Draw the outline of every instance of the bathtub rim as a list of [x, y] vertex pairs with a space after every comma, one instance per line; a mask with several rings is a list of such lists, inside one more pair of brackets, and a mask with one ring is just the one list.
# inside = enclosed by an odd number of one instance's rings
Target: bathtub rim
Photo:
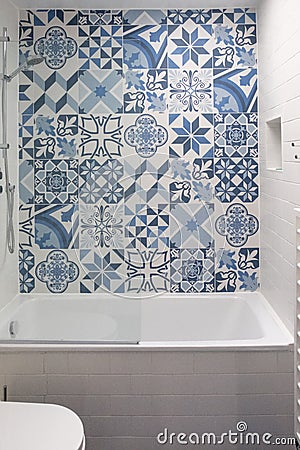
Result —
[[[141, 340], [136, 343], [121, 343], [108, 344], [96, 342], [90, 342], [74, 341], [70, 342], [64, 341], [14, 341], [0, 340], [0, 352], [12, 351], [19, 352], [37, 350], [51, 351], [55, 352], [66, 351], [133, 351], [229, 351], [293, 351], [294, 345], [294, 337], [290, 332], [261, 292], [250, 293], [248, 292], [234, 292], [232, 293], [200, 293], [201, 298], [221, 297], [234, 299], [241, 298], [246, 301], [250, 296], [258, 302], [261, 308], [265, 308], [278, 327], [281, 335], [279, 340], [272, 340], [269, 336], [253, 339], [236, 340], [182, 341], [145, 341]], [[6, 313], [10, 310], [14, 311], [14, 305], [19, 303], [25, 299], [39, 299], [47, 297], [53, 298], [51, 294], [45, 293], [40, 293], [34, 294], [18, 294], [6, 305], [0, 311], [0, 315]], [[180, 298], [188, 298], [183, 294], [173, 294], [167, 293], [153, 297], [150, 301], [158, 301], [162, 298], [175, 300], [175, 297]], [[80, 294], [68, 293], [62, 296], [69, 299], [76, 297], [95, 298], [100, 294]], [[133, 298], [131, 300], [140, 300], [140, 298]], [[100, 293], [103, 295], [112, 295]]]

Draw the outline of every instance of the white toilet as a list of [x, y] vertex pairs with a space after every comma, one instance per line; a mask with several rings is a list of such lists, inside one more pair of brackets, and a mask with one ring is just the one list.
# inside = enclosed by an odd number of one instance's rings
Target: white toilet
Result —
[[0, 402], [0, 450], [85, 450], [85, 440], [83, 424], [78, 416], [71, 410], [62, 406], [50, 404], [41, 404], [10, 402]]

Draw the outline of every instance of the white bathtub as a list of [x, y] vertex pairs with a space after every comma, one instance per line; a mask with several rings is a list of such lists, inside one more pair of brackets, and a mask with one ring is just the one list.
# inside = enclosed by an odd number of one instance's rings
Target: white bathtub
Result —
[[158, 348], [172, 347], [187, 348], [195, 347], [204, 348], [241, 349], [246, 347], [250, 349], [281, 348], [292, 344], [293, 338], [260, 293], [243, 293], [235, 295], [228, 294], [190, 295], [167, 295], [143, 300], [116, 298], [107, 294], [89, 295], [19, 295], [0, 312], [0, 347], [37, 347], [44, 346], [48, 348], [93, 347], [99, 346], [109, 348], [116, 347], [143, 348], [147, 347]]
[[[99, 448], [138, 448], [144, 450], [157, 448], [155, 438], [166, 426], [170, 432], [213, 432], [218, 436], [230, 429], [235, 431], [237, 422], [244, 421], [252, 432], [268, 432], [276, 436], [292, 436], [293, 429], [293, 338], [259, 293], [238, 295], [170, 295], [144, 300], [129, 300], [100, 295], [18, 296], [0, 314], [0, 383], [7, 385], [9, 401], [45, 402], [62, 405], [74, 410], [83, 420], [87, 438], [87, 450]], [[9, 323], [17, 320], [16, 338], [9, 335]]]

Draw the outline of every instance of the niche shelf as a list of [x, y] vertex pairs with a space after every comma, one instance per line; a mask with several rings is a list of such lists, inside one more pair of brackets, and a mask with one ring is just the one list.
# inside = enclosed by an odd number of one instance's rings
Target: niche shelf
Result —
[[266, 122], [267, 153], [267, 169], [275, 171], [282, 171], [282, 125], [281, 116], [273, 119]]

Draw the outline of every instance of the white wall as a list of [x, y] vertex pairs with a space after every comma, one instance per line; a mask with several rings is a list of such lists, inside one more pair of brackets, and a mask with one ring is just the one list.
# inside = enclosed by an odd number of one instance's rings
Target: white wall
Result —
[[[300, 162], [295, 162], [294, 156], [295, 152], [291, 145], [291, 141], [297, 141], [300, 146], [300, 26], [298, 19], [300, 12], [300, 0], [261, 0], [258, 12], [259, 41], [260, 119], [261, 184], [261, 247], [262, 259], [261, 278], [262, 292], [291, 331], [293, 331], [294, 311], [296, 286], [295, 279], [295, 216], [293, 210], [295, 206], [300, 204]], [[274, 172], [266, 169], [266, 131], [265, 121], [282, 116], [283, 164], [281, 172]], [[297, 152], [300, 158], [300, 147]]]
[[[3, 192], [0, 196], [0, 308], [8, 302], [17, 292], [18, 286], [17, 245], [14, 255], [9, 254], [6, 247], [6, 200]], [[18, 113], [17, 105], [18, 91], [17, 78], [9, 85], [8, 102], [8, 138], [10, 146], [10, 169], [12, 182], [17, 185], [18, 171], [17, 173], [18, 147], [17, 135]], [[1, 0], [0, 29], [0, 34], [2, 34], [2, 27], [6, 25], [10, 37], [13, 42], [9, 43], [8, 54], [8, 70], [14, 69], [18, 63], [18, 10], [7, 0]], [[15, 226], [17, 227], [16, 218], [17, 220], [18, 201], [16, 201], [15, 212]], [[3, 161], [2, 154], [0, 154], [0, 168], [3, 173]], [[0, 181], [4, 190], [4, 180]], [[1, 59], [3, 54], [0, 54]]]

